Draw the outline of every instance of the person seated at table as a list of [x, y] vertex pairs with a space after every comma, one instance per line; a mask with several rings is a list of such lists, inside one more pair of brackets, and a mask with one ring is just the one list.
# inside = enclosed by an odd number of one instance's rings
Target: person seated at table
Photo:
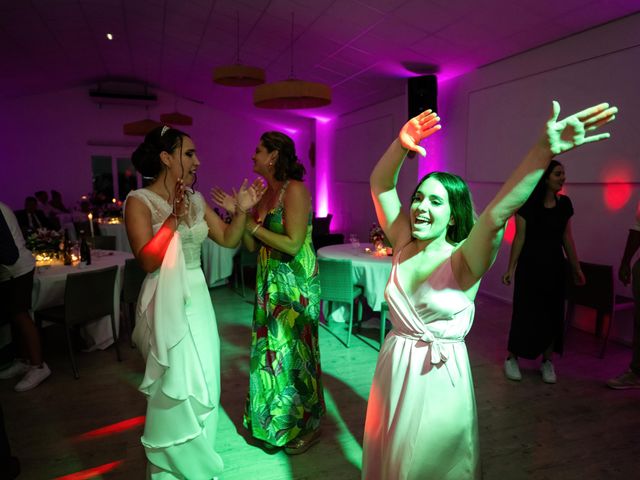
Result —
[[220, 348], [215, 315], [200, 260], [202, 243], [208, 237], [227, 248], [239, 245], [245, 227], [246, 213], [260, 199], [264, 188], [260, 180], [248, 187], [246, 179], [236, 195], [237, 213], [230, 225], [225, 224], [205, 202], [203, 196], [193, 189], [200, 164], [193, 141], [187, 134], [165, 125], [150, 131], [132, 156], [132, 163], [143, 177], [153, 179], [148, 186], [129, 193], [125, 203], [125, 223], [131, 248], [140, 265], [148, 274], [140, 291], [133, 339], [147, 362], [144, 377], [139, 389], [147, 396], [146, 422], [142, 440], [148, 461], [148, 477], [153, 478], [173, 478], [210, 479], [222, 473], [223, 461], [215, 449], [215, 443], [220, 394]]
[[51, 198], [50, 205], [55, 209], [57, 213], [69, 213], [69, 210], [65, 206], [62, 200], [62, 197], [60, 192], [56, 190], [51, 190]]
[[40, 228], [52, 229], [53, 225], [46, 215], [42, 211], [38, 209], [38, 202], [36, 198], [32, 196], [28, 196], [25, 200], [25, 208], [22, 210], [16, 210], [15, 215], [23, 236], [26, 237], [34, 231]]
[[[297, 158], [293, 139], [280, 132], [267, 132], [262, 135], [253, 155], [253, 170], [265, 179], [268, 186], [267, 191], [254, 210], [252, 219], [248, 220], [244, 238], [245, 245], [250, 252], [259, 249], [256, 280], [256, 302], [253, 314], [249, 387], [244, 416], [244, 426], [268, 449], [283, 447], [286, 453], [293, 455], [303, 453], [320, 440], [320, 421], [326, 410], [323, 394], [318, 336], [320, 295], [317, 258], [312, 244], [312, 219], [311, 196], [303, 182], [305, 170]], [[220, 189], [214, 189], [212, 199], [229, 211], [234, 209], [231, 197]], [[264, 421], [271, 417], [275, 421]]]
[[52, 228], [56, 230], [60, 228], [60, 223], [57, 216], [57, 210], [49, 203], [48, 194], [46, 191], [37, 191], [34, 195], [38, 202], [38, 209], [42, 211], [47, 218], [48, 218]]
[[616, 108], [603, 103], [558, 121], [561, 106], [553, 101], [553, 114], [546, 124], [542, 135], [474, 223], [472, 198], [466, 184], [459, 176], [443, 172], [430, 172], [419, 182], [412, 196], [409, 213], [404, 213], [396, 188], [399, 172], [408, 151], [418, 151], [423, 157], [427, 153], [418, 143], [440, 129], [439, 117], [429, 110], [408, 121], [373, 169], [370, 179], [371, 191], [378, 220], [394, 249], [392, 272], [385, 293], [393, 326], [380, 351], [368, 401], [363, 444], [363, 479], [425, 479], [456, 480], [481, 478], [477, 418], [472, 376], [464, 340], [472, 324], [475, 310], [474, 300], [482, 278], [495, 260], [507, 221], [526, 201], [554, 156], [569, 151], [582, 144], [609, 138], [607, 133], [592, 135], [595, 129], [615, 118]]
[[14, 337], [13, 342], [17, 344], [20, 355], [12, 364], [0, 372], [0, 379], [9, 379], [23, 374], [22, 379], [15, 385], [14, 390], [18, 392], [22, 392], [35, 388], [51, 375], [51, 370], [43, 360], [42, 350], [39, 333], [30, 315], [33, 280], [35, 269], [35, 261], [31, 252], [24, 246], [25, 242], [16, 218], [14, 214], [8, 206], [0, 201], [0, 212], [8, 227], [1, 241], [3, 245], [12, 242], [16, 245], [18, 252], [17, 260], [13, 264], [0, 264], [0, 310], [8, 316], [12, 322]]

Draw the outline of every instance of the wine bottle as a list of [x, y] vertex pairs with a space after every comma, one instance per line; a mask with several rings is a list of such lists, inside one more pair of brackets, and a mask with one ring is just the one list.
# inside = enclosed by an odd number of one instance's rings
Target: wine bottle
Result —
[[63, 253], [63, 261], [64, 265], [71, 265], [72, 263], [71, 252], [71, 243], [69, 239], [68, 232], [65, 228], [64, 235], [64, 239], [63, 244], [64, 242]]
[[86, 265], [91, 265], [91, 253], [89, 245], [83, 232], [81, 232], [81, 237], [80, 252], [81, 262]]

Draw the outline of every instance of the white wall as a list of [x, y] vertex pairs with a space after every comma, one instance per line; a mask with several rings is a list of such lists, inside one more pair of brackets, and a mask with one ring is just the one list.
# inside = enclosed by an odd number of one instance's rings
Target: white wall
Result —
[[[444, 120], [442, 155], [452, 170], [468, 180], [479, 212], [489, 202], [509, 172], [505, 165], [515, 166], [539, 134], [550, 111], [550, 99], [559, 99], [565, 115], [603, 100], [620, 106], [617, 122], [603, 129], [612, 133], [611, 139], [598, 145], [588, 145], [557, 159], [565, 164], [568, 182], [565, 189], [574, 204], [573, 231], [580, 260], [618, 266], [628, 231], [640, 196], [638, 190], [640, 175], [639, 143], [640, 122], [635, 114], [640, 97], [636, 92], [640, 81], [640, 63], [633, 61], [619, 62], [620, 57], [635, 58], [640, 52], [640, 15], [634, 15], [482, 68], [466, 76], [440, 84], [440, 113]], [[501, 285], [500, 278], [507, 266], [510, 244], [505, 241], [494, 266], [484, 278], [481, 289], [489, 294], [511, 302], [512, 288]], [[490, 91], [491, 98], [500, 103], [494, 109], [485, 107], [484, 115], [472, 110], [476, 98]], [[621, 206], [607, 206], [606, 198], [612, 189], [622, 190]], [[537, 98], [538, 103], [530, 105], [532, 111], [506, 115], [518, 103], [526, 103]], [[629, 323], [622, 322], [617, 329], [618, 337], [628, 337]], [[483, 131], [485, 136], [494, 135], [490, 141], [474, 139], [475, 131]], [[617, 292], [630, 295], [630, 290], [616, 281]], [[520, 152], [520, 158], [505, 158], [505, 152]], [[591, 76], [577, 75], [590, 70], [600, 74]], [[606, 185], [613, 181], [624, 181], [624, 186]], [[531, 129], [532, 115], [539, 127]], [[625, 202], [625, 188], [631, 193]], [[519, 96], [523, 102], [514, 101]], [[561, 77], [564, 83], [556, 83]]]
[[[106, 154], [128, 157], [143, 138], [123, 136], [122, 124], [146, 118], [147, 112], [141, 107], [107, 105], [100, 108], [89, 99], [87, 86], [2, 101], [0, 105], [0, 123], [2, 134], [2, 152], [3, 174], [0, 178], [0, 199], [15, 209], [23, 207], [24, 198], [38, 190], [59, 189], [67, 206], [71, 206], [92, 189], [91, 154]], [[251, 157], [262, 132], [269, 130], [283, 130], [295, 140], [299, 157], [307, 169], [307, 184], [312, 192], [315, 184], [313, 168], [309, 165], [309, 147], [312, 139], [313, 121], [302, 118], [283, 119], [282, 114], [274, 114], [274, 121], [270, 123], [250, 117], [216, 110], [193, 102], [181, 101], [178, 105], [178, 110], [193, 117], [193, 126], [181, 128], [192, 136], [202, 165], [199, 171], [197, 188], [208, 198], [208, 190], [216, 184], [226, 189], [238, 186], [245, 177], [253, 178]], [[157, 92], [160, 101], [148, 111], [149, 118], [159, 119], [160, 114], [176, 111], [173, 95]]]
[[[406, 98], [402, 96], [342, 116], [333, 122], [335, 126], [334, 152], [332, 156], [329, 209], [334, 215], [332, 230], [343, 232], [347, 241], [350, 233], [356, 233], [362, 242], [368, 241], [368, 232], [373, 222], [377, 222], [370, 194], [369, 177], [374, 165], [395, 137], [406, 120], [407, 112]], [[407, 159], [399, 177], [398, 189], [400, 197], [407, 202], [415, 186], [418, 173], [418, 159]]]
[[[621, 110], [616, 122], [604, 129], [612, 133], [612, 138], [601, 145], [589, 145], [558, 159], [566, 165], [568, 182], [564, 189], [574, 203], [573, 231], [580, 260], [613, 265], [617, 268], [640, 195], [638, 190], [640, 175], [639, 143], [640, 122], [636, 114], [640, 94], [634, 94], [640, 84], [640, 63], [629, 59], [637, 58], [640, 44], [640, 13], [484, 67], [464, 76], [439, 84], [438, 112], [442, 118], [443, 130], [426, 142], [430, 154], [426, 161], [405, 162], [400, 189], [410, 192], [420, 176], [430, 170], [443, 169], [460, 175], [468, 181], [479, 213], [485, 207], [507, 176], [538, 137], [550, 111], [552, 98], [561, 101], [565, 115], [603, 100], [619, 106]], [[343, 116], [337, 121], [336, 144], [333, 168], [349, 169], [342, 177], [335, 176], [331, 191], [340, 203], [333, 202], [344, 233], [354, 231], [364, 236], [374, 216], [366, 182], [373, 165], [405, 120], [407, 99], [401, 97]], [[507, 266], [510, 244], [505, 241], [495, 264], [485, 277], [480, 288], [483, 292], [511, 302], [512, 289], [501, 284], [500, 279]], [[605, 201], [607, 189], [619, 188], [606, 183], [623, 180], [630, 192], [629, 198], [616, 208], [608, 207]], [[470, 110], [473, 96], [482, 96], [487, 91], [497, 104], [483, 112]], [[630, 327], [628, 316], [615, 327], [612, 335], [628, 339]], [[519, 97], [530, 107], [527, 111], [512, 113]], [[617, 293], [630, 294], [630, 290], [616, 281]], [[495, 137], [478, 139], [476, 131]], [[592, 76], [578, 75], [586, 71], [598, 72]], [[578, 318], [586, 325], [593, 319]], [[514, 152], [520, 152], [516, 158], [510, 158]], [[590, 157], [582, 166], [580, 160], [585, 158]]]

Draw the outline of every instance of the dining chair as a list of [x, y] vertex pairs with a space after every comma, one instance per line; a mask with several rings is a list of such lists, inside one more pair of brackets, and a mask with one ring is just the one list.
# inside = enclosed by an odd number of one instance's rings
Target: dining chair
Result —
[[75, 378], [79, 378], [71, 337], [71, 329], [76, 326], [95, 321], [109, 314], [111, 321], [112, 333], [118, 361], [121, 361], [116, 328], [114, 306], [114, 299], [116, 280], [119, 266], [115, 265], [107, 268], [69, 274], [66, 278], [64, 301], [64, 305], [44, 309], [35, 312], [36, 323], [40, 329], [44, 320], [65, 325], [65, 329], [68, 351]]
[[386, 334], [387, 313], [389, 312], [389, 308], [387, 302], [383, 301], [381, 304], [380, 317], [380, 350], [383, 344]]
[[242, 293], [242, 297], [245, 298], [245, 288], [244, 271], [246, 267], [256, 267], [257, 263], [258, 251], [251, 252], [242, 245], [234, 258], [234, 289], [238, 292], [238, 277], [240, 280]]
[[614, 287], [614, 270], [612, 266], [585, 262], [580, 262], [581, 268], [585, 276], [586, 282], [584, 286], [577, 286], [568, 280], [566, 300], [567, 300], [566, 325], [570, 325], [574, 318], [576, 305], [584, 306], [596, 310], [595, 334], [599, 337], [603, 336], [603, 327], [605, 331], [599, 357], [603, 359], [616, 312], [633, 309], [634, 305], [633, 298], [615, 294]]
[[135, 346], [132, 339], [132, 335], [135, 324], [135, 309], [142, 284], [147, 274], [141, 267], [136, 259], [132, 258], [125, 261], [124, 272], [122, 298], [122, 302], [127, 308], [127, 315], [128, 329], [131, 348]]
[[325, 329], [338, 338], [328, 326], [328, 318], [331, 312], [332, 302], [344, 302], [349, 304], [349, 314], [347, 339], [345, 345], [349, 348], [353, 326], [354, 301], [357, 305], [358, 309], [358, 323], [362, 322], [363, 308], [361, 297], [363, 293], [362, 287], [353, 285], [352, 260], [338, 259], [318, 258], [319, 270], [319, 275], [321, 287], [320, 299], [321, 301], [320, 309], [323, 313], [323, 302], [328, 302], [327, 309], [327, 325], [320, 323]]
[[109, 250], [116, 251], [116, 236], [104, 235], [93, 236], [92, 242], [93, 244], [93, 248], [103, 250]]

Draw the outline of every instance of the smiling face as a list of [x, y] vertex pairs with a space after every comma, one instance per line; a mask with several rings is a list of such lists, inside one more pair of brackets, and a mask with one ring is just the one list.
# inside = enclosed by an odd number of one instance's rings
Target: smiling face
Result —
[[559, 164], [554, 167], [545, 181], [547, 188], [555, 194], [556, 194], [562, 189], [566, 179], [565, 174], [564, 166]]
[[452, 224], [452, 219], [448, 193], [440, 181], [434, 178], [427, 178], [418, 188], [412, 199], [410, 220], [411, 222], [412, 236], [419, 240], [432, 240], [446, 237], [448, 227]]
[[161, 156], [163, 163], [167, 166], [168, 171], [172, 178], [176, 180], [182, 178], [185, 185], [188, 186], [192, 185], [195, 180], [195, 175], [200, 163], [198, 159], [193, 141], [189, 137], [181, 136], [182, 141], [176, 147], [172, 153], [162, 152]]
[[278, 152], [276, 151], [269, 152], [261, 141], [256, 148], [252, 157], [253, 165], [253, 171], [259, 175], [266, 176], [274, 171], [274, 164], [276, 160]]
[[561, 165], [556, 165], [549, 175], [545, 181], [548, 189], [554, 193], [558, 193], [562, 188], [566, 179], [564, 171], [564, 167]]

